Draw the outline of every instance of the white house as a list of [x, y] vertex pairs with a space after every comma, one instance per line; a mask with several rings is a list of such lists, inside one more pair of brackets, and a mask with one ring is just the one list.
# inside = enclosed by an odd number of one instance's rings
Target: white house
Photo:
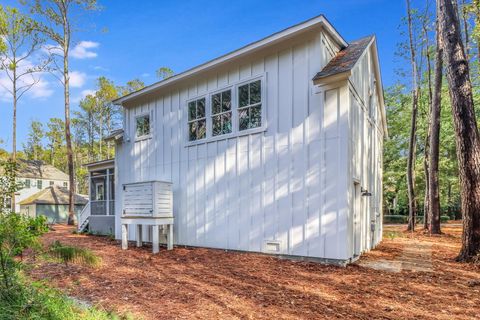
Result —
[[[387, 134], [382, 84], [377, 53], [376, 38], [372, 36], [348, 43], [323, 16], [318, 16], [167, 79], [116, 100], [124, 112], [123, 130], [114, 132], [110, 138], [116, 141], [115, 176], [115, 237], [121, 239], [123, 224], [124, 237], [133, 240], [138, 233], [144, 241], [158, 240], [157, 224], [140, 215], [136, 221], [129, 212], [156, 212], [158, 204], [149, 204], [157, 188], [173, 191], [173, 217], [166, 224], [173, 223], [173, 243], [183, 245], [267, 253], [310, 258], [343, 263], [351, 261], [377, 244], [382, 236], [382, 144]], [[170, 198], [167, 193], [161, 197], [168, 208]], [[149, 181], [167, 181], [156, 186]], [[145, 225], [126, 229], [129, 224]], [[150, 231], [145, 228], [149, 224], [156, 225]]]
[[69, 176], [60, 170], [41, 161], [19, 159], [17, 169], [17, 182], [21, 184], [21, 189], [16, 194], [15, 200], [16, 206], [15, 211], [20, 213], [20, 202], [28, 198], [33, 196], [41, 191], [54, 186], [60, 187], [68, 189], [69, 187]]

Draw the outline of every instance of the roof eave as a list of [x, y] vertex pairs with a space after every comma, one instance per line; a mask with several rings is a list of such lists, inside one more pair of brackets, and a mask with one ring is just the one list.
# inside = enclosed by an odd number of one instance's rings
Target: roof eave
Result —
[[324, 77], [320, 77], [313, 80], [314, 85], [321, 86], [327, 85], [333, 83], [343, 81], [348, 79], [351, 75], [351, 70], [350, 70], [339, 73], [330, 75]]
[[324, 15], [320, 15], [311, 19], [288, 28], [245, 46], [212, 60], [164, 80], [153, 84], [142, 89], [112, 101], [115, 105], [123, 105], [124, 103], [148, 94], [163, 87], [167, 86], [194, 75], [200, 72], [208, 70], [227, 61], [256, 51], [280, 41], [285, 38], [293, 36], [298, 33], [305, 31], [318, 26], [322, 26], [334, 39], [341, 47], [346, 47], [348, 44], [342, 36], [338, 33], [330, 22], [326, 19]]

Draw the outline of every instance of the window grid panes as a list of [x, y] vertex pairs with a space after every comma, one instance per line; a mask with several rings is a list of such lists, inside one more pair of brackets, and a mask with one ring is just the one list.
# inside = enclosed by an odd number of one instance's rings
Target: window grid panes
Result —
[[231, 106], [232, 98], [231, 89], [211, 95], [212, 121], [212, 136], [216, 136], [224, 134], [232, 133], [232, 110]]
[[188, 117], [189, 141], [194, 141], [206, 138], [206, 98], [201, 98], [188, 103]]
[[239, 127], [239, 131], [260, 127], [261, 127], [262, 123], [262, 111], [261, 84], [261, 80], [257, 80], [244, 85], [238, 87], [238, 109]]
[[42, 189], [42, 180], [37, 180], [37, 189]]
[[31, 186], [31, 180], [30, 179], [26, 179], [25, 182], [25, 188], [30, 188]]
[[145, 116], [140, 116], [136, 118], [136, 136], [137, 138], [147, 136], [150, 134], [150, 116], [148, 115], [143, 115]]

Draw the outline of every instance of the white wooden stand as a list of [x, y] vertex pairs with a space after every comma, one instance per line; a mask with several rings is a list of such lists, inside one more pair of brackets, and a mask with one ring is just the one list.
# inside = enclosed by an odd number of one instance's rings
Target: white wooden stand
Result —
[[143, 243], [142, 238], [142, 230], [144, 225], [151, 226], [152, 230], [152, 249], [154, 254], [159, 252], [159, 226], [165, 225], [168, 229], [167, 236], [167, 249], [172, 251], [173, 247], [173, 226], [174, 218], [155, 217], [157, 218], [149, 217], [145, 217], [131, 216], [129, 217], [125, 216], [121, 218], [122, 232], [122, 249], [125, 250], [128, 248], [128, 229], [130, 224], [136, 226], [136, 243], [137, 247], [141, 247]]

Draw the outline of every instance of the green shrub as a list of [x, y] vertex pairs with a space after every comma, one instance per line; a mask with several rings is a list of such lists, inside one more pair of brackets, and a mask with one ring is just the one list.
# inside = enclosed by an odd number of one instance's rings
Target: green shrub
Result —
[[89, 266], [96, 266], [101, 263], [101, 259], [94, 254], [91, 250], [74, 246], [65, 245], [58, 241], [55, 241], [50, 247], [48, 253], [53, 257], [61, 261], [67, 265], [72, 262], [82, 263]]
[[88, 307], [82, 306], [74, 300], [69, 298], [57, 290], [50, 288], [42, 283], [38, 282], [28, 283], [24, 278], [18, 283], [20, 284], [15, 294], [8, 299], [0, 298], [0, 320], [32, 320], [43, 319], [66, 320], [74, 319], [87, 320], [128, 319], [126, 317], [121, 317], [101, 309], [93, 307]]
[[449, 221], [450, 219], [451, 218], [447, 215], [442, 215], [440, 218], [441, 223], [445, 223]]
[[403, 215], [384, 215], [383, 218], [383, 222], [387, 224], [402, 224], [407, 223], [408, 219], [408, 217]]

